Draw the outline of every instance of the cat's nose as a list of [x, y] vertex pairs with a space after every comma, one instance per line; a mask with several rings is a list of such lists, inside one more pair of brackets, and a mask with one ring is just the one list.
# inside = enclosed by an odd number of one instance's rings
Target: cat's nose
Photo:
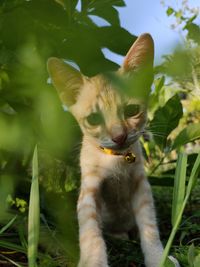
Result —
[[118, 135], [112, 138], [112, 142], [113, 140], [116, 144], [120, 145], [123, 145], [127, 138], [127, 133], [125, 132], [123, 133]]

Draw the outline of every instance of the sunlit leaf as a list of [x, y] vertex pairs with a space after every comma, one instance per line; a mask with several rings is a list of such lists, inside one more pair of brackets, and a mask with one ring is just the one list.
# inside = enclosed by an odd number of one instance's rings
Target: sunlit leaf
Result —
[[154, 135], [154, 139], [157, 144], [161, 149], [165, 148], [167, 142], [167, 138], [171, 131], [175, 129], [178, 125], [179, 121], [183, 114], [182, 107], [179, 96], [175, 95], [167, 101], [167, 102], [164, 106], [159, 108], [155, 113], [153, 118], [150, 123], [150, 130], [153, 134]]
[[191, 124], [184, 128], [178, 135], [175, 139], [173, 144], [172, 149], [175, 149], [190, 142], [195, 141], [195, 140], [200, 138], [200, 123], [195, 123], [197, 124]]

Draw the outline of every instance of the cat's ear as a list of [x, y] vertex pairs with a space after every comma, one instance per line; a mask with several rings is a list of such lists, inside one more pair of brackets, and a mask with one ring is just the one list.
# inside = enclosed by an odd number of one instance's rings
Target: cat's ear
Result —
[[47, 64], [47, 68], [53, 84], [56, 89], [63, 104], [69, 106], [73, 105], [76, 101], [77, 96], [81, 87], [83, 84], [83, 79], [81, 73], [77, 70], [71, 66], [65, 63], [60, 59], [54, 57], [50, 58], [49, 57]]
[[122, 66], [121, 69], [122, 72], [129, 72], [145, 68], [149, 68], [153, 69], [154, 51], [154, 43], [152, 38], [150, 34], [146, 33], [138, 37], [137, 39], [129, 50], [125, 58]]

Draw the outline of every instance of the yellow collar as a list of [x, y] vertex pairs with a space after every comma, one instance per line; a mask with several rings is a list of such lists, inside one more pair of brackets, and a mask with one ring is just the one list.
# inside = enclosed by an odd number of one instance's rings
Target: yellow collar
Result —
[[111, 149], [106, 148], [102, 147], [100, 147], [103, 152], [109, 155], [116, 155], [123, 156], [126, 162], [127, 161], [129, 163], [134, 163], [136, 159], [136, 157], [133, 152], [126, 151], [128, 152], [122, 153], [118, 152]]

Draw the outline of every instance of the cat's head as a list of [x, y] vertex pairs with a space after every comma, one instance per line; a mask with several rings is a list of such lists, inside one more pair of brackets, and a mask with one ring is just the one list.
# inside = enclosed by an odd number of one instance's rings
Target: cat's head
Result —
[[[138, 139], [142, 132], [146, 121], [146, 106], [141, 100], [134, 97], [127, 97], [126, 92], [123, 96], [105, 76], [100, 75], [90, 78], [86, 77], [72, 67], [61, 60], [56, 58], [50, 58], [48, 61], [48, 70], [54, 86], [57, 90], [62, 103], [67, 106], [69, 110], [74, 116], [78, 122], [82, 130], [83, 134], [99, 146], [116, 150], [122, 150], [126, 149]], [[149, 34], [143, 34], [136, 40], [128, 52], [126, 56], [123, 64], [116, 74], [119, 76], [134, 76], [134, 73], [141, 73], [153, 69], [154, 46], [152, 38]], [[132, 90], [144, 90], [141, 88], [132, 88]], [[145, 76], [141, 76], [145, 80]], [[150, 86], [150, 83], [146, 83]]]

